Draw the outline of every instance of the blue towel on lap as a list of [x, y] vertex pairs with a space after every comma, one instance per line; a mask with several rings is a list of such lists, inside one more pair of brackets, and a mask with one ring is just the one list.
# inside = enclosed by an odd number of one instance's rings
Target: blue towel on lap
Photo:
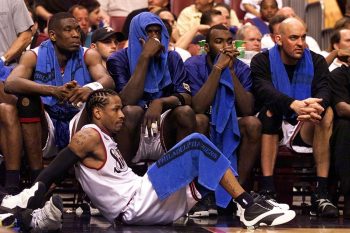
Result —
[[160, 18], [156, 15], [152, 13], [148, 12], [144, 12], [139, 14], [133, 18], [130, 25], [129, 36], [129, 45], [127, 49], [130, 71], [131, 74], [133, 74], [135, 70], [138, 60], [142, 51], [142, 46], [140, 42], [140, 37], [146, 41], [148, 40], [146, 29], [147, 26], [156, 24], [161, 26], [161, 43], [164, 47], [164, 51], [162, 51], [159, 58], [152, 58], [149, 64], [146, 76], [145, 82], [144, 91], [150, 93], [157, 93], [158, 91], [171, 84], [171, 79], [168, 67], [168, 53], [169, 35], [166, 28]]
[[269, 55], [271, 75], [273, 84], [276, 89], [290, 97], [294, 98], [298, 100], [303, 100], [307, 98], [311, 97], [311, 86], [314, 74], [314, 68], [312, 60], [312, 56], [309, 49], [305, 49], [302, 57], [297, 64], [294, 73], [292, 80], [289, 79], [287, 72], [280, 56], [278, 45], [276, 45], [269, 50]]
[[[225, 207], [227, 206], [231, 199], [229, 193], [224, 190], [219, 183], [224, 174], [230, 167], [230, 162], [214, 145], [210, 140], [203, 135], [198, 133], [195, 133], [188, 136], [175, 145], [175, 146], [150, 167], [147, 173], [152, 184], [159, 198], [162, 200], [168, 197], [175, 192], [189, 184], [193, 180], [198, 176], [198, 183], [204, 187], [212, 191], [221, 189], [225, 192], [222, 192], [221, 199], [216, 199], [218, 206]], [[238, 174], [233, 170], [234, 174]]]
[[[220, 150], [228, 159], [231, 163], [231, 170], [237, 170], [237, 161], [236, 150], [239, 144], [240, 138], [240, 134], [236, 112], [235, 107], [235, 97], [234, 92], [233, 81], [230, 73], [229, 68], [225, 68], [222, 72], [215, 98], [212, 105], [211, 119], [210, 134], [210, 139]], [[226, 191], [220, 186], [215, 192], [216, 199], [220, 202], [227, 202], [229, 197], [226, 195]]]
[[[72, 57], [68, 61], [65, 68], [63, 77], [61, 74], [61, 71], [55, 51], [54, 47], [51, 40], [47, 40], [40, 44], [38, 54], [36, 68], [34, 75], [34, 81], [41, 84], [56, 86], [61, 86], [70, 81], [76, 80], [81, 87], [88, 83], [92, 81], [88, 70], [85, 64], [84, 59], [84, 50], [82, 46], [77, 52], [72, 53]], [[57, 103], [59, 101], [54, 97], [50, 96], [46, 96], [41, 98], [45, 105], [51, 106]]]
[[237, 171], [237, 163], [236, 150], [239, 144], [240, 134], [236, 112], [235, 107], [235, 100], [233, 83], [229, 68], [225, 68], [222, 72], [218, 88], [212, 106], [211, 118], [210, 139], [230, 161], [233, 168]]

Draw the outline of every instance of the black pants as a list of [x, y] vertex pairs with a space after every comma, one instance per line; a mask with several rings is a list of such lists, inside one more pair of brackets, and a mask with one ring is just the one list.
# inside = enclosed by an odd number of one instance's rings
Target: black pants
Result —
[[339, 177], [344, 195], [350, 195], [350, 119], [337, 119], [334, 124], [333, 134], [331, 140], [331, 155], [334, 160], [335, 171]]

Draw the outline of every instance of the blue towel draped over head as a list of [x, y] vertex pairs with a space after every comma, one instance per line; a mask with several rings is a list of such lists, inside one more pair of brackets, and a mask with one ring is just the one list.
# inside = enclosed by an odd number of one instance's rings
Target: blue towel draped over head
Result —
[[[73, 52], [71, 57], [66, 64], [64, 75], [61, 75], [61, 71], [55, 51], [54, 47], [51, 41], [47, 40], [40, 45], [38, 52], [36, 68], [34, 75], [34, 81], [41, 84], [56, 86], [61, 86], [70, 81], [76, 80], [79, 85], [82, 86], [92, 81], [89, 73], [84, 61], [84, 50], [81, 46], [77, 52]], [[40, 98], [46, 106], [46, 110], [49, 114], [55, 127], [55, 134], [56, 144], [60, 149], [65, 147], [69, 141], [69, 122], [71, 119], [79, 110], [67, 103], [62, 104], [58, 104], [58, 100], [52, 96], [45, 96]]]
[[[235, 105], [235, 97], [234, 92], [233, 81], [230, 73], [229, 68], [225, 68], [222, 72], [215, 98], [212, 105], [211, 118], [210, 135], [210, 139], [220, 150], [228, 159], [231, 163], [232, 170], [237, 170], [237, 161], [236, 150], [239, 144], [240, 138], [240, 134], [236, 112]], [[217, 200], [227, 200], [228, 197], [226, 192], [220, 185], [215, 192]]]
[[142, 51], [142, 44], [140, 43], [140, 39], [148, 40], [147, 32], [146, 31], [146, 27], [150, 25], [157, 25], [161, 26], [161, 43], [164, 47], [164, 51], [162, 51], [159, 58], [152, 58], [149, 64], [147, 73], [146, 75], [144, 91], [150, 93], [156, 93], [163, 88], [171, 84], [171, 79], [169, 71], [167, 62], [168, 58], [168, 53], [169, 35], [165, 26], [160, 18], [156, 15], [148, 12], [144, 12], [139, 14], [133, 18], [130, 25], [129, 36], [129, 45], [127, 49], [130, 71], [131, 74], [133, 74], [135, 70], [138, 60]]
[[273, 84], [276, 89], [294, 99], [301, 100], [311, 97], [311, 86], [314, 74], [314, 68], [311, 53], [309, 49], [305, 48], [302, 58], [298, 62], [296, 66], [292, 80], [290, 81], [284, 65], [281, 58], [279, 51], [278, 45], [276, 45], [269, 50], [269, 55], [271, 75]]
[[[70, 81], [76, 80], [79, 85], [82, 86], [92, 81], [90, 75], [86, 66], [84, 62], [84, 50], [81, 46], [77, 52], [72, 53], [72, 57], [68, 61], [65, 68], [64, 76], [62, 77], [60, 68], [53, 44], [50, 39], [42, 43], [39, 48], [37, 60], [36, 69], [34, 75], [34, 81], [41, 84], [56, 86], [61, 86]], [[54, 105], [59, 101], [54, 97], [50, 96], [46, 96], [42, 98], [43, 103], [50, 106]]]

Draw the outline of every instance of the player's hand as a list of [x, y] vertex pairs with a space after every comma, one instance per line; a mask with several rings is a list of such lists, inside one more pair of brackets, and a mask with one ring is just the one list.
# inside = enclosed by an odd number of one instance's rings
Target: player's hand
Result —
[[216, 63], [216, 67], [217, 66], [222, 69], [224, 69], [230, 65], [231, 63], [232, 65], [233, 60], [239, 55], [239, 51], [235, 48], [233, 46], [229, 46], [220, 50], [220, 54]]
[[68, 101], [70, 103], [75, 107], [81, 107], [82, 103], [86, 102], [86, 101], [88, 97], [92, 91], [90, 88], [86, 87], [79, 87], [81, 86], [74, 88], [71, 92]]
[[144, 39], [140, 38], [139, 40], [143, 48], [142, 54], [146, 57], [151, 58], [149, 57], [154, 57], [155, 55], [160, 54], [160, 52], [164, 50], [164, 48], [159, 39], [151, 37], [146, 42]]
[[150, 104], [144, 116], [143, 124], [143, 128], [147, 127], [148, 135], [149, 137], [153, 136], [151, 130], [153, 127], [154, 129], [156, 125], [159, 130], [160, 128], [160, 118], [163, 108], [161, 100], [157, 99], [154, 99]]
[[77, 84], [77, 82], [75, 81], [70, 81], [62, 86], [58, 86], [54, 87], [54, 90], [52, 95], [56, 98], [61, 102], [67, 101], [69, 98], [73, 89], [76, 88]]

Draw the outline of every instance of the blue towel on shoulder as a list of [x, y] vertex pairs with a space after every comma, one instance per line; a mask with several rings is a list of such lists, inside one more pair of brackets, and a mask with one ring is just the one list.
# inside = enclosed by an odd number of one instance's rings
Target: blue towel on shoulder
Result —
[[[230, 167], [230, 162], [208, 138], [201, 134], [197, 133], [193, 133], [182, 140], [178, 143], [155, 163], [150, 167], [147, 173], [152, 185], [156, 192], [159, 199], [163, 200], [175, 192], [184, 187], [196, 178], [198, 178], [198, 183], [207, 189], [214, 191], [222, 189], [221, 198], [216, 200], [218, 206], [226, 207], [232, 198], [226, 190], [225, 191], [219, 183], [225, 173]], [[234, 174], [238, 174], [231, 168]]]
[[140, 42], [140, 37], [146, 41], [148, 40], [147, 32], [146, 31], [146, 27], [153, 24], [161, 25], [161, 43], [164, 47], [164, 51], [161, 54], [159, 58], [152, 58], [149, 64], [145, 80], [144, 91], [148, 93], [156, 93], [160, 90], [172, 83], [168, 67], [168, 53], [169, 35], [165, 26], [160, 18], [156, 15], [152, 13], [148, 12], [144, 12], [139, 14], [133, 18], [130, 25], [129, 36], [129, 45], [127, 49], [130, 71], [131, 74], [133, 74], [135, 70], [138, 60], [142, 51], [142, 46]]
[[260, 18], [258, 17], [256, 17], [252, 19], [251, 20], [256, 27], [258, 28], [262, 35], [269, 34], [270, 32], [268, 25]]
[[[64, 74], [62, 77], [60, 67], [55, 51], [54, 47], [51, 40], [47, 40], [40, 44], [39, 48], [36, 67], [34, 75], [34, 81], [41, 84], [56, 86], [61, 86], [70, 81], [76, 80], [81, 87], [88, 83], [92, 81], [91, 77], [87, 68], [84, 61], [84, 50], [82, 46], [77, 52], [72, 53], [72, 57], [68, 61], [65, 68]], [[54, 105], [59, 101], [54, 97], [50, 96], [46, 96], [41, 98], [44, 104], [50, 106]]]
[[281, 58], [279, 50], [278, 45], [276, 45], [269, 50], [269, 55], [271, 75], [273, 84], [276, 89], [294, 99], [301, 100], [311, 97], [311, 86], [314, 74], [314, 68], [311, 53], [309, 49], [305, 49], [302, 57], [297, 64], [294, 73], [292, 80], [290, 81], [286, 70]]

